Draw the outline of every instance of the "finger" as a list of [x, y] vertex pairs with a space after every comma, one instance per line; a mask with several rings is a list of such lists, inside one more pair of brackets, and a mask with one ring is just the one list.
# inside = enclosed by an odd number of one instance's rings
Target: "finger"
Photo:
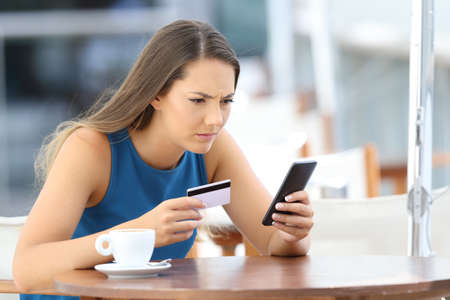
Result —
[[300, 228], [304, 228], [308, 229], [312, 228], [313, 224], [312, 218], [299, 216], [297, 215], [291, 215], [275, 213], [271, 216], [274, 221], [286, 224], [291, 224], [296, 227]]
[[193, 209], [190, 209], [186, 210], [173, 210], [169, 212], [164, 220], [166, 222], [173, 222], [185, 220], [200, 220], [203, 218], [202, 216], [197, 210]]
[[295, 192], [290, 194], [285, 197], [286, 202], [301, 202], [305, 204], [310, 204], [310, 202], [308, 194], [306, 191], [297, 191]]
[[297, 238], [295, 239], [301, 239], [305, 237], [309, 234], [310, 230], [296, 227], [289, 226], [278, 222], [274, 222], [272, 225], [278, 229], [295, 237]]
[[182, 232], [177, 232], [172, 235], [171, 238], [171, 242], [174, 243], [184, 241], [188, 239], [192, 236], [194, 231], [192, 230], [188, 231]]
[[204, 203], [200, 200], [192, 197], [181, 197], [179, 198], [172, 199], [164, 201], [168, 204], [166, 204], [167, 208], [175, 210], [194, 209], [201, 209], [206, 207]]
[[200, 222], [196, 221], [178, 221], [180, 222], [175, 222], [169, 226], [171, 227], [167, 229], [168, 232], [173, 234], [176, 233], [181, 232], [192, 231], [197, 228], [200, 224]]
[[311, 217], [315, 214], [314, 213], [310, 205], [304, 205], [306, 204], [295, 202], [297, 203], [283, 203], [281, 202], [276, 204], [275, 208], [279, 211], [289, 212], [306, 217]]

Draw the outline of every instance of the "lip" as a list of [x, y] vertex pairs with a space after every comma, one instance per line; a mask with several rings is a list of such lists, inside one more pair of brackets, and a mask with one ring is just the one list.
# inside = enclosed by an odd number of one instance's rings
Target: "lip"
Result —
[[195, 135], [201, 139], [201, 140], [208, 141], [212, 140], [217, 134], [215, 133], [200, 133]]

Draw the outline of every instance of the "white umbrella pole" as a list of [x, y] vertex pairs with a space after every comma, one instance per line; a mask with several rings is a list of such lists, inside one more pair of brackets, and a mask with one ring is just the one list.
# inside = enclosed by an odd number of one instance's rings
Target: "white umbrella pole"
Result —
[[430, 210], [432, 201], [431, 197], [432, 145], [432, 110], [434, 71], [434, 55], [433, 51], [434, 33], [434, 0], [412, 0], [412, 13], [410, 55], [409, 134], [408, 161], [408, 185], [409, 189], [408, 196], [409, 231], [408, 236], [408, 255], [415, 256], [428, 256], [433, 255], [430, 242]]

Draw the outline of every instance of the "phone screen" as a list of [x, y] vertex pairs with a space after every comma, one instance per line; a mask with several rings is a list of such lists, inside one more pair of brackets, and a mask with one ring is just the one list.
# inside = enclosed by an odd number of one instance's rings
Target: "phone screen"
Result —
[[[285, 196], [297, 191], [303, 190], [312, 174], [317, 163], [316, 161], [310, 160], [303, 161], [294, 162], [291, 166], [284, 179], [278, 191], [265, 215], [262, 222], [263, 225], [268, 226], [272, 225], [272, 213], [278, 212], [275, 208], [276, 203], [281, 202], [285, 202]], [[288, 212], [280, 212], [285, 214]]]

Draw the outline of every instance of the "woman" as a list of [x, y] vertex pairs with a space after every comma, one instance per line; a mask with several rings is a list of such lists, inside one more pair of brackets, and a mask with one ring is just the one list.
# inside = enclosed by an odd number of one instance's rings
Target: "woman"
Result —
[[233, 222], [262, 254], [287, 256], [306, 254], [309, 248], [309, 232], [312, 226], [312, 210], [306, 193], [300, 191], [292, 194], [287, 203], [277, 209], [289, 211], [291, 215], [275, 214], [273, 226], [265, 227], [261, 225], [261, 220], [271, 200], [271, 196], [258, 180], [241, 151], [232, 138], [223, 128], [229, 116], [240, 69], [236, 56], [225, 38], [208, 24], [194, 21], [176, 21], [159, 30], [144, 49], [122, 85], [110, 99], [96, 104], [79, 120], [62, 123], [43, 147], [37, 161], [37, 174], [46, 180], [24, 227], [16, 249], [13, 270], [15, 282], [21, 291], [51, 287], [53, 275], [73, 269], [87, 268], [113, 260], [97, 253], [94, 246], [96, 237], [112, 229], [125, 228], [152, 228], [156, 230], [156, 247], [152, 259], [176, 258], [184, 257], [192, 246], [201, 217], [197, 210], [204, 206], [200, 200], [184, 196], [187, 188], [231, 178], [231, 203], [224, 207]]

